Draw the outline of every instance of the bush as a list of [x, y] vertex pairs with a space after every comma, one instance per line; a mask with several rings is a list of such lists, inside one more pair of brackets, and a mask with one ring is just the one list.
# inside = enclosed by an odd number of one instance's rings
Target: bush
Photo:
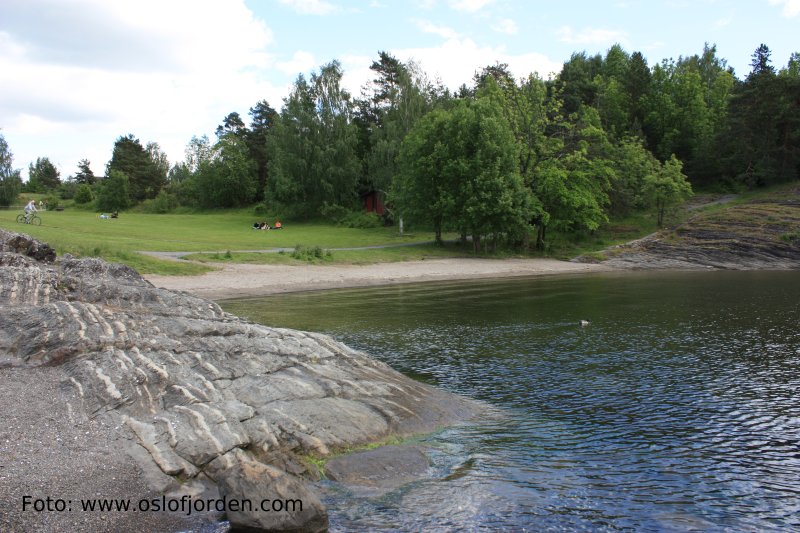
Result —
[[321, 210], [321, 214], [326, 218], [338, 225], [351, 228], [360, 228], [358, 229], [381, 227], [383, 223], [382, 219], [375, 213], [369, 213], [362, 211], [351, 211], [341, 206], [326, 204]]
[[76, 204], [86, 204], [92, 202], [94, 198], [93, 194], [92, 189], [89, 185], [85, 184], [81, 184], [76, 188], [74, 196], [74, 200]]
[[315, 262], [323, 260], [328, 260], [332, 259], [332, 253], [329, 251], [324, 251], [320, 246], [308, 247], [298, 244], [295, 248], [291, 255], [292, 258], [309, 262]]
[[147, 213], [162, 214], [171, 212], [178, 207], [178, 198], [174, 195], [162, 190], [154, 199], [146, 200], [142, 203], [142, 211]]

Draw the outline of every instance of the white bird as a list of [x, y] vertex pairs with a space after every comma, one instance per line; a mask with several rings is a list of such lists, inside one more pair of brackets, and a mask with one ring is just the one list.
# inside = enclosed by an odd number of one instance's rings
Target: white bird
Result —
[[582, 319], [581, 321], [580, 319], [580, 325], [581, 327], [585, 327], [591, 324], [590, 323], [590, 322]]

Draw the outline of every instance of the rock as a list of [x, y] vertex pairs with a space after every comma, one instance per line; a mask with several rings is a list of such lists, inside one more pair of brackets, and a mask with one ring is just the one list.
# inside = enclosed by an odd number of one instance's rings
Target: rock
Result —
[[[98, 260], [66, 257], [50, 262], [42, 251], [49, 248], [29, 238], [0, 229], [0, 367], [57, 367], [64, 373], [63, 386], [73, 389], [78, 400], [71, 409], [91, 417], [107, 417], [120, 428], [146, 476], [162, 489], [175, 488], [164, 480], [172, 478], [189, 487], [194, 479], [218, 483], [221, 494], [279, 491], [282, 496], [301, 495], [310, 502], [302, 518], [310, 528], [322, 527], [326, 513], [304, 478], [305, 454], [322, 455], [398, 435], [427, 432], [474, 415], [482, 409], [476, 403], [411, 380], [391, 368], [324, 335], [260, 326], [230, 315], [210, 301], [153, 287], [132, 269]], [[259, 514], [256, 521], [235, 515], [231, 524], [253, 528], [264, 527]], [[231, 461], [231, 472], [221, 471], [220, 461]], [[269, 476], [270, 485], [258, 485], [256, 477]], [[295, 521], [287, 521], [285, 528], [299, 527]]]
[[417, 446], [405, 445], [391, 445], [369, 450], [336, 457], [326, 462], [325, 471], [327, 477], [337, 482], [381, 489], [393, 489], [403, 485], [426, 477], [430, 467], [430, 461], [423, 451]]
[[221, 496], [226, 503], [228, 520], [240, 531], [322, 532], [328, 530], [328, 521], [325, 508], [317, 496], [298, 479], [272, 466], [253, 460], [243, 451], [237, 449], [216, 459], [210, 470], [217, 470], [217, 485]]

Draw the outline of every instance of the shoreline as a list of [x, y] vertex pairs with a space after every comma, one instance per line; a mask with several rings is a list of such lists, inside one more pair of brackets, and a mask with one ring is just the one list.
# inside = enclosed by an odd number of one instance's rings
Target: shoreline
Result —
[[602, 272], [619, 270], [606, 264], [576, 263], [546, 258], [522, 259], [492, 259], [448, 258], [439, 259], [359, 265], [318, 265], [296, 266], [239, 264], [214, 264], [219, 270], [196, 276], [143, 275], [145, 279], [157, 287], [171, 290], [184, 291], [206, 299], [217, 300], [265, 296], [284, 293], [343, 288], [355, 288], [437, 281], [448, 281], [482, 279], [496, 279], [529, 276]]

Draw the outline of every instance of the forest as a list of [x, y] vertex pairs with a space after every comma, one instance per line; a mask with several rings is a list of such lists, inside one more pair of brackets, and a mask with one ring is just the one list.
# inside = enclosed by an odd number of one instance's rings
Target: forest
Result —
[[[652, 210], [661, 226], [670, 207], [688, 198], [693, 190], [735, 191], [795, 180], [800, 176], [800, 54], [794, 52], [782, 68], [773, 66], [770, 50], [764, 43], [753, 52], [750, 72], [740, 79], [709, 44], [698, 54], [649, 65], [643, 54], [614, 45], [603, 54], [574, 53], [555, 76], [547, 80], [534, 73], [517, 80], [504, 63], [479, 68], [470, 83], [453, 92], [430, 78], [414, 63], [403, 63], [385, 51], [370, 65], [375, 78], [355, 97], [341, 86], [343, 71], [338, 60], [324, 65], [308, 76], [299, 75], [278, 111], [263, 99], [249, 109], [247, 120], [235, 111], [223, 118], [213, 141], [204, 135], [190, 139], [182, 162], [170, 163], [156, 141], [143, 144], [132, 133], [116, 139], [104, 176], [94, 176], [88, 160], [79, 161], [76, 173], [64, 179], [46, 156], [29, 165], [29, 180], [23, 184], [6, 140], [0, 134], [0, 205], [10, 205], [21, 191], [49, 194], [54, 202], [66, 200], [102, 211], [136, 208], [149, 212], [253, 206], [256, 214], [291, 219], [326, 219], [349, 226], [388, 224], [433, 229], [439, 241], [445, 231], [459, 234], [478, 251], [498, 246], [544, 248], [549, 230], [590, 233], [609, 221], [642, 210]], [[386, 208], [381, 215], [365, 212], [363, 200], [369, 196]]]

